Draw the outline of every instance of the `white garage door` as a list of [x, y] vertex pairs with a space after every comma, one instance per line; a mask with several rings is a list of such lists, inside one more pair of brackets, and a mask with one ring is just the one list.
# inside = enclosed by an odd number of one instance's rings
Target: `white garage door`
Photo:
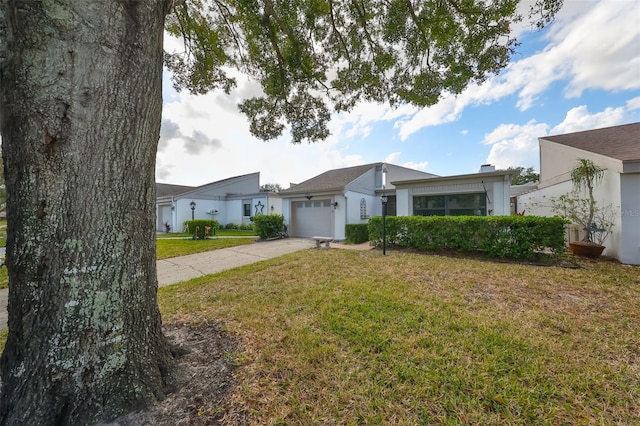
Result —
[[332, 225], [332, 208], [330, 200], [295, 202], [292, 203], [292, 230], [290, 230], [290, 235], [298, 237], [329, 236], [333, 236]]

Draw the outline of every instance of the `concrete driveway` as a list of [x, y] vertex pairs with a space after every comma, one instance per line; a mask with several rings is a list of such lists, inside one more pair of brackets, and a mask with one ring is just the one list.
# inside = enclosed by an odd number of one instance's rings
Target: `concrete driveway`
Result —
[[205, 275], [211, 274], [268, 259], [277, 257], [297, 251], [314, 247], [316, 243], [312, 240], [297, 238], [289, 238], [271, 241], [258, 241], [254, 243], [190, 255], [160, 260], [157, 264], [158, 284], [164, 286], [181, 282]]

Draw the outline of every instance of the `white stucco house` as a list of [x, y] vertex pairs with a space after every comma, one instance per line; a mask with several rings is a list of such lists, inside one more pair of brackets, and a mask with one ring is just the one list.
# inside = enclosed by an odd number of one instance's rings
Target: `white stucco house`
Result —
[[489, 165], [482, 165], [479, 173], [413, 180], [400, 180], [391, 182], [395, 188], [397, 209], [397, 216], [436, 215], [466, 215], [495, 216], [510, 215], [510, 184], [513, 171], [496, 171], [494, 167]]
[[[336, 240], [345, 240], [345, 224], [367, 223], [371, 216], [378, 216], [382, 214], [382, 205], [380, 199], [383, 189], [383, 169], [387, 173], [386, 182], [396, 179], [400, 180], [411, 179], [423, 179], [436, 176], [428, 173], [387, 163], [374, 163], [352, 167], [330, 170], [280, 192], [283, 214], [291, 236], [302, 237], [322, 236], [331, 237]], [[395, 214], [395, 190], [390, 185], [386, 190], [389, 196], [388, 207], [388, 214]]]
[[[276, 193], [260, 191], [260, 172], [255, 172], [208, 183], [197, 187], [156, 183], [156, 202], [157, 232], [164, 232], [166, 222], [174, 232], [182, 231], [184, 222], [193, 218], [198, 219], [214, 219], [223, 225], [234, 223], [238, 225], [251, 223], [250, 218], [258, 214], [282, 213], [282, 205], [281, 200]], [[191, 209], [192, 201], [195, 208]]]
[[[605, 170], [603, 182], [595, 188], [594, 195], [600, 205], [612, 205], [616, 211], [612, 233], [605, 243], [606, 247], [604, 254], [611, 256], [626, 264], [640, 265], [640, 122], [625, 125], [539, 138], [540, 158], [540, 182], [532, 191], [519, 195], [517, 204], [519, 212], [525, 211], [529, 214], [549, 216], [554, 215], [544, 203], [545, 198], [556, 197], [571, 192], [572, 186], [569, 172], [577, 163], [579, 159], [589, 159]], [[573, 229], [568, 232], [567, 239], [572, 242], [580, 239], [582, 230]]]
[[[512, 171], [496, 171], [493, 166], [483, 165], [479, 173], [442, 177], [429, 173], [392, 164], [379, 162], [327, 171], [278, 193], [260, 191], [259, 172], [234, 177], [194, 187], [157, 183], [157, 231], [163, 232], [167, 222], [173, 231], [182, 231], [184, 222], [192, 217], [199, 219], [211, 218], [223, 225], [230, 223], [248, 224], [252, 216], [271, 213], [282, 214], [290, 235], [294, 237], [310, 237], [317, 236], [330, 237], [335, 240], [344, 240], [346, 224], [367, 224], [370, 217], [382, 215], [381, 195], [385, 195], [387, 199], [387, 214], [407, 216], [418, 215], [510, 215], [509, 187]], [[190, 206], [192, 202], [196, 204], [193, 212]]]
[[488, 165], [480, 173], [447, 177], [441, 177], [428, 173], [387, 163], [374, 163], [365, 165], [327, 171], [279, 193], [283, 200], [282, 210], [291, 235], [299, 237], [324, 236], [339, 240], [345, 239], [345, 224], [367, 223], [371, 216], [380, 216], [382, 212], [381, 195], [387, 195], [387, 215], [509, 215], [509, 197], [510, 177], [513, 172], [495, 170]]

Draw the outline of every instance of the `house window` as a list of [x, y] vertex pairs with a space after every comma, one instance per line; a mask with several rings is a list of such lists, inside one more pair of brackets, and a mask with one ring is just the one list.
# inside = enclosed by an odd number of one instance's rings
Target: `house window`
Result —
[[362, 198], [360, 202], [360, 219], [366, 219], [368, 218], [367, 213], [367, 204], [365, 198]]
[[486, 215], [486, 194], [482, 193], [476, 193], [474, 194], [454, 194], [430, 196], [416, 196], [413, 200], [413, 214], [425, 216], [469, 216]]
[[246, 200], [244, 201], [243, 202], [243, 216], [248, 217], [252, 216], [251, 215], [251, 200]]

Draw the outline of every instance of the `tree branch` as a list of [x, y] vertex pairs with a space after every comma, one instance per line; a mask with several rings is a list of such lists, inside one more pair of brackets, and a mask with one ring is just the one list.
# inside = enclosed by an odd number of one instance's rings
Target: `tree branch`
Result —
[[352, 4], [355, 8], [361, 21], [362, 28], [364, 32], [366, 38], [370, 46], [372, 54], [376, 51], [376, 45], [373, 40], [368, 30], [366, 18], [366, 11], [363, 4], [361, 11], [360, 6], [357, 0], [351, 0]]
[[349, 65], [349, 68], [351, 68], [351, 57], [347, 46], [340, 32], [336, 26], [334, 12], [334, 5], [333, 0], [329, 0], [330, 16], [331, 24], [332, 28], [338, 39], [340, 44], [341, 44], [344, 51], [345, 56]]
[[408, 9], [411, 19], [422, 36], [424, 42], [426, 46], [426, 53], [427, 65], [427, 69], [431, 72], [433, 72], [430, 62], [430, 46], [427, 34], [425, 33], [424, 28], [420, 24], [414, 8], [410, 0], [406, 0], [407, 9]]

